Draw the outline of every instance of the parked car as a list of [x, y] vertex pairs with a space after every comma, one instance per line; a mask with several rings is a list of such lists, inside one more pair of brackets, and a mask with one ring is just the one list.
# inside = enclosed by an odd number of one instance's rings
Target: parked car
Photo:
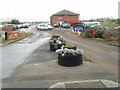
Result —
[[54, 27], [59, 27], [59, 24], [54, 24]]
[[23, 25], [22, 23], [22, 28], [28, 28], [30, 26], [28, 24], [24, 23]]
[[51, 25], [49, 24], [40, 24], [37, 26], [38, 30], [52, 30], [53, 29]]
[[100, 22], [85, 22], [83, 23], [89, 27], [94, 27], [102, 25], [100, 23]]
[[0, 29], [1, 29], [5, 26], [2, 25], [0, 25]]
[[15, 24], [15, 27], [18, 29], [23, 28], [23, 24]]
[[63, 23], [61, 26], [61, 27], [66, 28], [70, 28], [71, 26], [71, 25], [67, 23]]

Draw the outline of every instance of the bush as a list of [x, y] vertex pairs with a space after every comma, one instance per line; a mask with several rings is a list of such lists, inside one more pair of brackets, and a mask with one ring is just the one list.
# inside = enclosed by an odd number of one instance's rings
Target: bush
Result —
[[91, 38], [91, 30], [95, 30], [95, 38], [102, 38], [106, 41], [119, 41], [120, 39], [120, 33], [117, 33], [120, 31], [112, 29], [111, 29], [104, 27], [94, 27], [86, 29], [85, 28], [85, 32], [83, 36], [83, 37], [87, 37]]
[[103, 38], [103, 35], [105, 31], [101, 29], [102, 30], [95, 30], [95, 37], [98, 38]]
[[117, 39], [118, 35], [118, 31], [116, 30], [111, 29], [104, 27], [91, 27], [93, 28], [89, 28], [85, 30], [84, 37], [87, 37], [91, 38], [91, 30], [95, 30], [95, 38], [103, 38], [107, 40], [109, 40], [107, 39], [112, 37], [113, 39], [113, 37]]
[[91, 31], [90, 30], [86, 30], [84, 34], [83, 33], [83, 37], [87, 37], [91, 38]]
[[98, 38], [103, 38], [103, 36], [102, 36], [104, 32], [104, 28], [92, 27], [93, 28], [89, 28], [85, 30], [84, 37], [88, 37], [91, 38], [91, 31], [94, 30], [95, 30], [95, 37]]
[[89, 28], [85, 29], [85, 32], [83, 33], [83, 37], [87, 37], [91, 38], [91, 31], [96, 29], [94, 28]]
[[119, 34], [117, 30], [113, 30], [109, 29], [111, 30], [107, 31], [103, 34], [103, 39], [104, 37], [105, 41], [118, 41], [119, 39]]
[[14, 27], [12, 26], [6, 26], [1, 29], [4, 31], [13, 31], [14, 29]]

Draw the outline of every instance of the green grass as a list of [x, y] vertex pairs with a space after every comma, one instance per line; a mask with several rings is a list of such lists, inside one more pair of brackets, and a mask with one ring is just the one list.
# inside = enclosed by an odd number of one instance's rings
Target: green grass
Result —
[[115, 45], [120, 46], [120, 41], [106, 41], [108, 42], [104, 42], [111, 45]]
[[100, 41], [103, 42], [105, 40], [101, 38], [92, 38], [92, 40]]
[[27, 35], [24, 33], [22, 33], [22, 37], [13, 39], [5, 40], [4, 38], [0, 38], [0, 44], [3, 44], [12, 42], [23, 39], [24, 38], [32, 35], [32, 33], [30, 33]]
[[113, 29], [117, 26], [118, 26], [118, 24], [111, 22], [112, 23], [108, 22], [101, 22], [101, 25], [104, 27], [110, 27], [108, 28]]
[[0, 43], [2, 43], [2, 38], [0, 38]]
[[112, 45], [120, 46], [120, 41], [105, 41], [104, 39], [100, 38], [92, 38], [92, 40], [94, 40], [102, 42], [107, 44]]

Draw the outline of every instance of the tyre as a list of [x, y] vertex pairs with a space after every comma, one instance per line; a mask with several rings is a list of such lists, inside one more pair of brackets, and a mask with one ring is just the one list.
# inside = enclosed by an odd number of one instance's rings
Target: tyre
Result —
[[56, 49], [54, 45], [52, 44], [50, 44], [50, 50], [52, 51], [56, 51]]
[[62, 56], [58, 54], [58, 64], [63, 66], [67, 66], [68, 67], [81, 65], [83, 62], [83, 56], [82, 55], [80, 56]]
[[50, 27], [48, 30], [52, 30]]

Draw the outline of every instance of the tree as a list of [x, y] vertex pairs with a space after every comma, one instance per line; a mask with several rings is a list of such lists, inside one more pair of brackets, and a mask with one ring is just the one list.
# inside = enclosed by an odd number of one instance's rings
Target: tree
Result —
[[12, 21], [11, 19], [11, 24], [20, 24], [19, 20], [13, 19]]
[[90, 20], [89, 21], [89, 22], [93, 22], [95, 20], [92, 19]]

